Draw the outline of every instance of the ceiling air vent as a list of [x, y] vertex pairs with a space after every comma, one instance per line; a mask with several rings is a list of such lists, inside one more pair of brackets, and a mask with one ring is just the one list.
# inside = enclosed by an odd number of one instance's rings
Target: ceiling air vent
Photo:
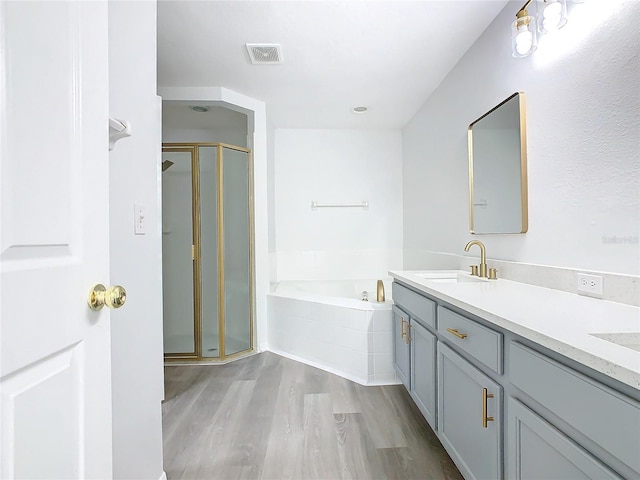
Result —
[[246, 44], [250, 59], [253, 64], [278, 64], [282, 63], [282, 56], [279, 44]]

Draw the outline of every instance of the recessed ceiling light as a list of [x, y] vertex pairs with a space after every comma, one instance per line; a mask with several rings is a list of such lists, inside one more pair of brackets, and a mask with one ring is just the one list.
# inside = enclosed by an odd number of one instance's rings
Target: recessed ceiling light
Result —
[[357, 106], [352, 108], [352, 112], [358, 114], [360, 114], [365, 113], [368, 109], [367, 107], [363, 106]]
[[207, 112], [211, 109], [210, 108], [209, 106], [190, 106], [189, 108], [196, 112], [202, 113]]

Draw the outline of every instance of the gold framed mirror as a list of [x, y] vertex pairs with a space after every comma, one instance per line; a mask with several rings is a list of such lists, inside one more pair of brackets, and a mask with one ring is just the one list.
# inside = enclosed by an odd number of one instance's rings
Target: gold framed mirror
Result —
[[527, 159], [526, 138], [525, 99], [524, 92], [516, 92], [473, 122], [468, 126], [469, 170], [469, 208], [470, 230], [471, 234], [509, 234], [526, 233], [528, 229]]

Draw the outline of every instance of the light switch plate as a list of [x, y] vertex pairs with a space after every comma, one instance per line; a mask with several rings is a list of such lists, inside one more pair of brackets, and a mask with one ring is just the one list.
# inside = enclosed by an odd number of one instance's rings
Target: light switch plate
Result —
[[145, 207], [142, 205], [134, 204], [134, 235], [146, 235], [145, 218]]

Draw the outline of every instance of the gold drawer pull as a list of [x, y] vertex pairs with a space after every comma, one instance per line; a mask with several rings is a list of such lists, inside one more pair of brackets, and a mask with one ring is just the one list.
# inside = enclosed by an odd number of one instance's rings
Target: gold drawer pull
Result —
[[468, 335], [464, 333], [460, 333], [457, 329], [451, 328], [447, 328], [447, 331], [457, 337], [461, 339], [465, 339]]
[[409, 344], [411, 340], [410, 333], [410, 326], [409, 322], [406, 322], [407, 327], [406, 331], [406, 335], [405, 338], [406, 344]]
[[494, 417], [487, 417], [487, 398], [494, 398], [494, 394], [488, 393], [487, 388], [483, 388], [482, 393], [482, 424], [483, 428], [487, 428], [487, 423], [490, 421], [494, 421]]

